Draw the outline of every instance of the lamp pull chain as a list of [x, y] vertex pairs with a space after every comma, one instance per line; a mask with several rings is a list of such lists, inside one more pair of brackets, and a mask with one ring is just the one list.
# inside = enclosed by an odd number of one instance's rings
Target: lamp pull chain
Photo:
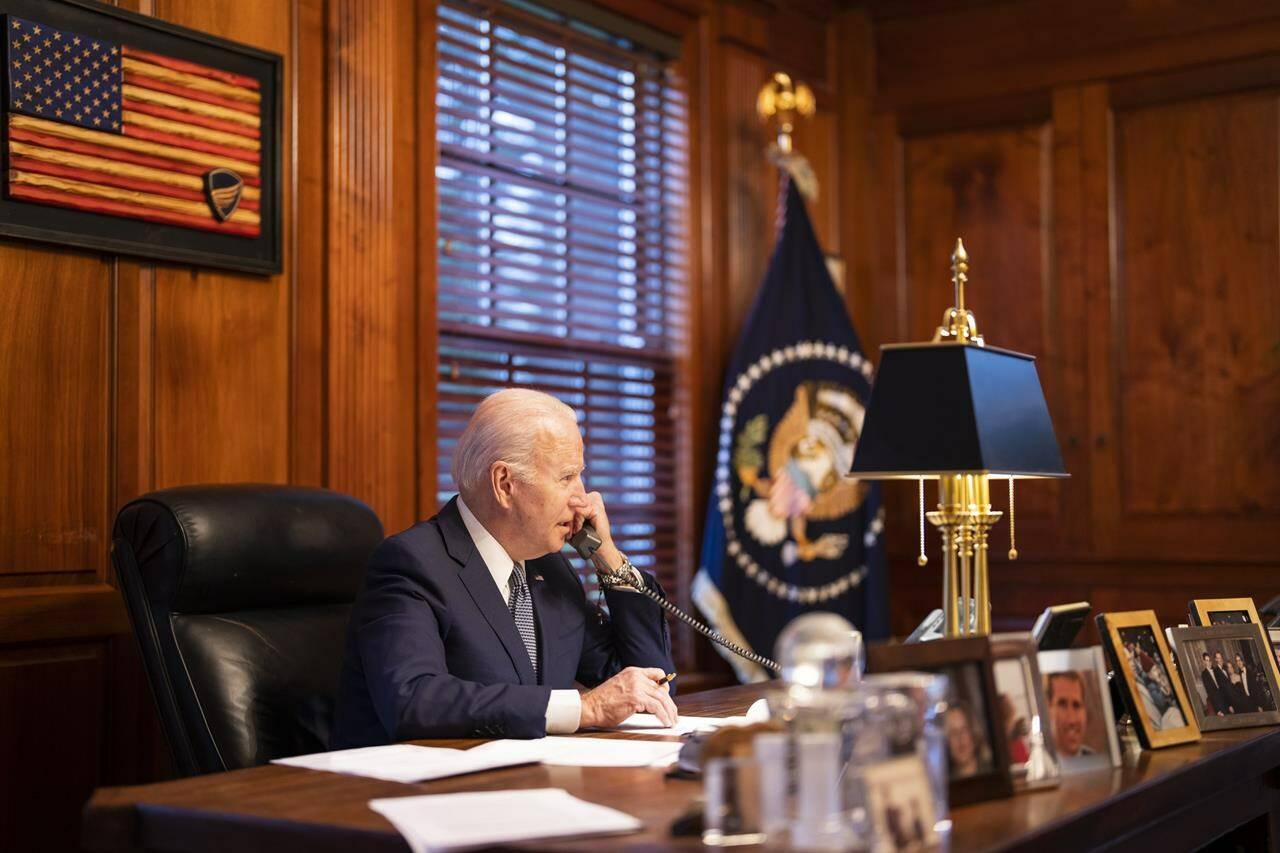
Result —
[[923, 477], [918, 479], [919, 511], [919, 555], [917, 561], [919, 566], [923, 567], [929, 562], [925, 551], [925, 529], [924, 525], [925, 517], [925, 506], [924, 485], [925, 481]]
[[1008, 481], [1009, 489], [1009, 510], [1010, 532], [1010, 548], [1008, 554], [1008, 558], [1012, 561], [1017, 559], [1018, 555], [1016, 547], [1015, 508], [1014, 485], [1014, 478], [1011, 476]]

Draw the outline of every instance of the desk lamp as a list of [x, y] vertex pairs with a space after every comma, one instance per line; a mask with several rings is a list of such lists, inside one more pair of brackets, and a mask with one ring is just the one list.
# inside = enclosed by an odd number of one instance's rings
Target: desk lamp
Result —
[[913, 479], [919, 481], [920, 531], [920, 566], [928, 564], [924, 549], [924, 480], [939, 480], [939, 503], [926, 517], [942, 534], [944, 636], [987, 635], [991, 630], [988, 534], [1003, 514], [990, 507], [990, 479], [1008, 479], [1010, 499], [1010, 560], [1015, 559], [1013, 479], [1067, 477], [1035, 366], [1034, 357], [987, 345], [964, 301], [969, 263], [962, 241], [958, 239], [951, 257], [955, 304], [947, 310], [931, 342], [882, 345], [881, 358], [850, 474], [860, 479]]

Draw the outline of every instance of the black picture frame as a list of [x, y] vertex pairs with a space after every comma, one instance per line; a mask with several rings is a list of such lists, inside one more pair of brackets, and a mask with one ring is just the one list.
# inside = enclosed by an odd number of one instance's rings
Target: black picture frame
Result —
[[[149, 259], [261, 274], [274, 274], [282, 271], [283, 249], [282, 185], [283, 175], [283, 60], [280, 55], [90, 0], [0, 0], [0, 16], [11, 15], [62, 29], [252, 77], [260, 86], [261, 230], [256, 238], [211, 232], [29, 202], [9, 197], [7, 180], [0, 196], [0, 236]], [[9, 114], [6, 97], [0, 136], [6, 174], [9, 169]], [[9, 70], [6, 63], [4, 84], [7, 92]]]
[[978, 682], [982, 691], [983, 713], [981, 722], [985, 727], [985, 738], [991, 749], [991, 768], [972, 776], [950, 779], [948, 787], [950, 804], [956, 806], [1010, 795], [1014, 792], [1007, 740], [1001, 735], [996, 715], [997, 696], [992, 669], [993, 661], [991, 645], [987, 637], [968, 637], [909, 644], [889, 643], [869, 645], [867, 649], [867, 672], [872, 674], [911, 671], [951, 675], [958, 667], [975, 666], [979, 672]]
[[[1197, 724], [1202, 731], [1208, 731], [1280, 724], [1280, 685], [1275, 676], [1275, 668], [1271, 665], [1274, 651], [1269, 637], [1260, 624], [1232, 622], [1199, 627], [1176, 627], [1171, 629], [1174, 649], [1187, 693]], [[1252, 644], [1254, 672], [1262, 681], [1254, 680], [1253, 701], [1262, 700], [1268, 707], [1255, 711], [1228, 712], [1224, 709], [1222, 716], [1208, 713], [1202, 702], [1196, 681], [1204, 670], [1200, 655], [1212, 649], [1220, 650], [1229, 642]], [[1240, 694], [1239, 699], [1249, 701], [1250, 697]], [[1213, 686], [1205, 681], [1206, 689]]]

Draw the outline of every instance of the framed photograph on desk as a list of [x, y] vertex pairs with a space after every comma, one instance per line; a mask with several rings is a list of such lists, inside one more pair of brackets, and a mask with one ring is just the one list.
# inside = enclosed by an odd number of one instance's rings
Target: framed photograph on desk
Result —
[[1038, 658], [1049, 708], [1049, 727], [1064, 773], [1109, 766], [1118, 767], [1121, 763], [1121, 752], [1115, 728], [1115, 718], [1102, 650], [1098, 645], [1085, 648], [1041, 651]]
[[993, 661], [993, 675], [997, 696], [997, 719], [1004, 734], [1010, 755], [1013, 783], [1017, 789], [1039, 789], [1059, 785], [1061, 778], [1054, 742], [1049, 730], [1049, 708], [1042, 686], [1035, 639], [1029, 633], [1007, 633], [990, 636]]
[[1173, 661], [1153, 610], [1100, 614], [1096, 619], [1109, 661], [1117, 678], [1143, 748], [1151, 749], [1198, 740], [1201, 736], [1181, 681], [1174, 674]]
[[953, 806], [1010, 795], [1013, 791], [1008, 746], [996, 711], [998, 699], [993, 676], [991, 646], [987, 637], [970, 637], [909, 644], [874, 644], [867, 648], [867, 672], [872, 674], [905, 671], [919, 671], [948, 675], [948, 705], [944, 718], [948, 752], [949, 798]]
[[[1195, 626], [1206, 626], [1226, 624], [1263, 624], [1252, 598], [1246, 597], [1216, 599], [1194, 599], [1189, 604], [1189, 616], [1191, 624]], [[1273, 654], [1268, 661], [1275, 679], [1280, 683], [1280, 658]]]
[[1243, 596], [1242, 598], [1204, 599], [1196, 599], [1191, 601], [1188, 608], [1191, 624], [1197, 626], [1205, 626], [1221, 624], [1242, 624], [1251, 622], [1261, 624], [1253, 599]]
[[1261, 626], [1255, 623], [1230, 623], [1200, 627], [1172, 628], [1174, 647], [1198, 726], [1203, 731], [1280, 724], [1280, 689], [1271, 664], [1275, 653]]

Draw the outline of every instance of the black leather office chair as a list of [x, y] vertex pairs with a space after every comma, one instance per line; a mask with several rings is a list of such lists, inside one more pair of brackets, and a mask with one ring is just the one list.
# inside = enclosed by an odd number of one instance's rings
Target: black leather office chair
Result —
[[187, 775], [253, 766], [275, 758], [327, 749], [350, 607], [361, 584], [367, 561], [383, 534], [379, 519], [369, 507], [351, 497], [325, 490], [273, 485], [223, 485], [176, 488], [150, 493], [126, 505], [117, 516], [112, 539], [112, 557], [164, 728], [180, 772]]

